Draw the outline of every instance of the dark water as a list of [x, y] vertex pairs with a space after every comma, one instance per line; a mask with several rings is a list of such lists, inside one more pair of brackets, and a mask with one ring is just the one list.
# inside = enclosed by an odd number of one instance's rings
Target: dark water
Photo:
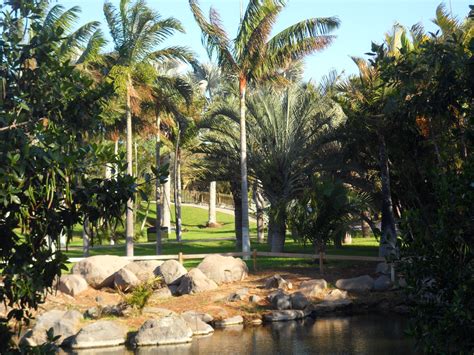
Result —
[[145, 347], [133, 352], [123, 348], [101, 349], [73, 352], [80, 355], [99, 354], [109, 355], [116, 354], [171, 354], [175, 355], [196, 354], [337, 354], [400, 354], [405, 355], [414, 354], [413, 342], [404, 335], [406, 320], [395, 316], [371, 315], [349, 317], [320, 318], [316, 320], [308, 319], [302, 321], [280, 322], [264, 326], [243, 328], [242, 326], [231, 327], [223, 330], [216, 330], [214, 334], [206, 337], [194, 338], [191, 344], [173, 346]]

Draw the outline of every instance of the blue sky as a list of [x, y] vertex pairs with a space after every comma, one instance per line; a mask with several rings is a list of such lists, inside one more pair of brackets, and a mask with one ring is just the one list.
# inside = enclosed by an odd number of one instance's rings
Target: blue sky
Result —
[[[436, 31], [436, 26], [431, 23], [440, 0], [288, 0], [288, 4], [281, 14], [275, 26], [275, 33], [296, 22], [305, 18], [316, 17], [337, 16], [341, 22], [340, 28], [334, 34], [338, 37], [331, 46], [323, 51], [310, 56], [305, 61], [305, 79], [312, 79], [316, 81], [331, 70], [343, 71], [347, 74], [355, 73], [356, 69], [349, 56], [362, 56], [370, 50], [371, 41], [381, 43], [385, 34], [396, 21], [408, 27], [418, 22], [422, 22], [427, 30]], [[148, 0], [148, 4], [157, 10], [164, 17], [172, 16], [181, 21], [186, 30], [186, 34], [177, 34], [167, 41], [164, 45], [183, 45], [188, 47], [197, 54], [199, 60], [206, 62], [210, 60], [201, 44], [201, 35], [190, 10], [187, 0]], [[201, 0], [200, 5], [206, 14], [211, 5], [220, 12], [224, 24], [231, 39], [235, 36], [239, 22], [240, 14], [240, 0]], [[82, 8], [81, 23], [94, 20], [98, 20], [103, 23], [104, 32], [108, 34], [102, 10], [103, 0], [59, 0], [58, 3], [68, 8], [77, 5]], [[459, 18], [464, 18], [468, 12], [469, 0], [448, 0], [444, 2], [448, 10], [452, 8], [452, 13]], [[245, 8], [247, 0], [242, 0]], [[119, 0], [114, 0], [113, 3], [118, 4]]]

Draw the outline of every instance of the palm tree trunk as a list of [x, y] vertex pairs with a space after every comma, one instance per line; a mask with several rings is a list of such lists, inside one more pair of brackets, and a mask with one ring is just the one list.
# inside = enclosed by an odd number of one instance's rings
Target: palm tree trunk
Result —
[[[362, 217], [361, 222], [361, 227], [362, 235], [365, 239], [366, 238], [370, 236], [370, 227], [368, 223]], [[361, 213], [364, 215], [362, 216], [367, 216], [368, 218], [368, 213], [369, 212], [365, 211]]]
[[[132, 142], [133, 138], [132, 133], [132, 118], [131, 113], [130, 92], [131, 80], [129, 76], [126, 97], [126, 141], [127, 163], [127, 174], [133, 177], [133, 146]], [[134, 235], [133, 204], [133, 200], [129, 199], [127, 202], [126, 219], [126, 256], [131, 258], [134, 254], [133, 239]]]
[[[168, 234], [170, 233], [171, 227], [171, 182], [170, 177], [169, 175], [167, 180], [163, 185], [163, 189], [162, 194], [163, 192], [162, 201], [162, 218], [161, 223], [162, 227], [166, 227], [168, 230]], [[169, 161], [169, 157], [168, 155], [168, 159]]]
[[175, 215], [176, 225], [175, 229], [176, 233], [176, 238], [179, 243], [182, 239], [181, 222], [181, 184], [180, 161], [180, 154], [179, 143], [180, 139], [178, 134], [176, 143], [175, 154], [174, 178]]
[[286, 214], [283, 210], [278, 212], [275, 211], [270, 212], [272, 223], [271, 249], [272, 252], [284, 252], [284, 247], [286, 232]]
[[[161, 188], [160, 181], [159, 177], [156, 177], [155, 184], [156, 216], [155, 222], [156, 236], [156, 254], [159, 255], [162, 253], [162, 246], [161, 223], [162, 216], [161, 193]], [[161, 161], [160, 153], [161, 141], [161, 134], [160, 130], [161, 120], [159, 113], [156, 116], [156, 123], [157, 131], [156, 135], [155, 154], [155, 162], [157, 171], [160, 171]]]
[[88, 231], [88, 220], [86, 219], [84, 219], [82, 232], [83, 246], [83, 255], [84, 257], [88, 257], [90, 253], [90, 237]]
[[209, 212], [208, 221], [207, 223], [208, 227], [214, 227], [217, 225], [216, 214], [216, 181], [211, 181], [209, 187]]
[[[117, 136], [114, 142], [114, 154], [115, 158], [117, 158], [119, 146], [119, 140], [118, 136]], [[113, 169], [113, 176], [116, 176], [118, 173], [118, 164], [114, 164]]]
[[384, 136], [379, 133], [379, 159], [382, 190], [382, 233], [380, 241], [379, 256], [386, 257], [393, 253], [397, 254], [396, 245], [397, 237], [396, 232], [396, 228], [391, 194], [389, 165]]
[[246, 78], [241, 77], [239, 82], [240, 100], [240, 130], [241, 176], [241, 187], [242, 209], [242, 252], [246, 253], [250, 252], [249, 223], [249, 216], [248, 189], [247, 166], [247, 156], [246, 133], [246, 121], [245, 117], [246, 107], [245, 99], [246, 95]]
[[241, 251], [242, 245], [242, 203], [240, 189], [240, 182], [231, 182], [231, 190], [233, 198], [234, 206], [234, 218], [236, 238], [236, 249]]
[[258, 243], [263, 243], [264, 241], [264, 222], [263, 201], [263, 197], [257, 183], [255, 181], [253, 195], [256, 207], [257, 230], [257, 239]]
[[134, 145], [135, 161], [135, 172], [134, 176], [137, 177], [138, 177], [138, 150], [137, 143], [135, 140]]

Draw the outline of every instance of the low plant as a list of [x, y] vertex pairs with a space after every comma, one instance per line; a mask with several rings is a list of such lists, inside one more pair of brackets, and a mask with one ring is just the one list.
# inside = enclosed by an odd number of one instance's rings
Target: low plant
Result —
[[163, 287], [163, 279], [160, 277], [155, 277], [145, 282], [140, 284], [133, 289], [129, 294], [125, 294], [125, 293], [119, 290], [118, 291], [122, 296], [124, 304], [128, 306], [141, 312], [148, 302], [151, 296], [156, 289]]

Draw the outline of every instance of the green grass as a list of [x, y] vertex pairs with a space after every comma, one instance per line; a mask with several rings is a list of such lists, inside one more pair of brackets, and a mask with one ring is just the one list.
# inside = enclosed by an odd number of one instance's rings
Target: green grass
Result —
[[[205, 225], [208, 217], [207, 210], [195, 207], [183, 206], [183, 239], [187, 243], [176, 243], [174, 234], [170, 234], [170, 239], [163, 242], [163, 255], [175, 255], [180, 252], [187, 254], [220, 253], [237, 251], [233, 240], [224, 240], [220, 238], [235, 238], [233, 215], [217, 212], [218, 221], [222, 226], [215, 228], [206, 228]], [[373, 238], [360, 238], [354, 237], [351, 245], [344, 245], [341, 249], [333, 246], [328, 246], [326, 254], [339, 255], [370, 256], [378, 256], [378, 242]], [[258, 268], [275, 268], [316, 267], [312, 260], [296, 258], [265, 258], [259, 257]], [[294, 253], [312, 253], [313, 249], [311, 245], [306, 246], [294, 240], [288, 235], [285, 244], [285, 252]], [[91, 250], [91, 255], [100, 255], [105, 254], [121, 256], [125, 255], [125, 248], [123, 240], [119, 240], [119, 245]], [[260, 244], [256, 242], [256, 228], [255, 223], [251, 223], [251, 248], [260, 251], [270, 251], [270, 247], [266, 243]], [[150, 244], [134, 246], [134, 252], [136, 256], [155, 255], [155, 244]], [[68, 257], [82, 257], [82, 250], [78, 248], [67, 252]], [[83, 244], [80, 238], [80, 226], [77, 232], [79, 238], [76, 237], [70, 245], [78, 246]], [[185, 260], [185, 266], [189, 268], [197, 265], [201, 260]], [[155, 214], [154, 205], [149, 212], [148, 223], [152, 225]], [[147, 241], [145, 236], [136, 241], [142, 243]], [[171, 217], [174, 223], [174, 210]], [[139, 211], [139, 214], [144, 214], [144, 211]], [[212, 241], [199, 241], [204, 239]], [[249, 261], [249, 267], [253, 266]]]
[[[220, 212], [217, 212], [217, 221], [222, 225], [215, 228], [207, 228], [206, 224], [208, 217], [208, 211], [202, 208], [187, 206], [182, 206], [182, 217], [183, 239], [186, 240], [211, 239], [216, 238], [235, 238], [234, 225], [234, 219], [233, 215]], [[138, 213], [138, 220], [135, 226], [135, 234], [138, 236], [134, 242], [141, 243], [147, 242], [146, 235], [146, 228], [154, 225], [156, 214], [156, 205], [151, 204], [144, 232], [140, 231], [141, 224], [145, 214], [145, 206], [143, 203]], [[78, 225], [74, 228], [73, 235], [73, 239], [70, 246], [82, 246], [82, 226]], [[250, 221], [250, 236], [256, 236], [256, 224]], [[175, 222], [175, 215], [174, 208], [171, 209], [171, 218], [173, 225]], [[118, 232], [123, 234], [123, 227], [119, 225]], [[175, 239], [174, 231], [171, 232], [170, 239]], [[104, 237], [103, 244], [109, 243]], [[124, 243], [123, 237], [118, 243]]]

